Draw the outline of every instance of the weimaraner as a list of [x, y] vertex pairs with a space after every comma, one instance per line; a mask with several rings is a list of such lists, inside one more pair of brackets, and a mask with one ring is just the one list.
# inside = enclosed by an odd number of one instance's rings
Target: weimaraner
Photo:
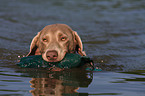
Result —
[[33, 39], [30, 46], [30, 51], [27, 56], [34, 55], [42, 55], [42, 57], [45, 61], [52, 62], [56, 62], [61, 61], [64, 57], [66, 53], [76, 53], [76, 52], [82, 56], [86, 56], [85, 52], [83, 51], [83, 47], [82, 42], [80, 38], [77, 33], [78, 32], [73, 31], [68, 25], [62, 24], [51, 24], [53, 25], [48, 25], [43, 28]]

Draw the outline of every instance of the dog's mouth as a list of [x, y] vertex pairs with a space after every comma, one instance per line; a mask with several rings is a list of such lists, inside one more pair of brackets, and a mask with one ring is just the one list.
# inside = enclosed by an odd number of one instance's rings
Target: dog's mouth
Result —
[[61, 53], [59, 53], [55, 50], [50, 50], [46, 52], [47, 53], [42, 54], [42, 57], [45, 61], [50, 62], [57, 62], [61, 61], [64, 57], [66, 53], [67, 52]]

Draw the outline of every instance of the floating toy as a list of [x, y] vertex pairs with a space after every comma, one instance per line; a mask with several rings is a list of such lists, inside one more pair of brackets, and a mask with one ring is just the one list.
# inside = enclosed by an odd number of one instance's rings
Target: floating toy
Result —
[[74, 68], [82, 66], [86, 64], [90, 64], [91, 67], [86, 68], [86, 70], [91, 71], [101, 71], [101, 69], [98, 69], [94, 68], [94, 66], [93, 62], [89, 57], [85, 56], [81, 56], [78, 54], [67, 53], [63, 59], [61, 61], [57, 62], [48, 62], [44, 60], [43, 61], [42, 55], [37, 55], [29, 56], [21, 58], [19, 63], [16, 64], [19, 66], [25, 68], [48, 68], [55, 67], [67, 69], [70, 68]]

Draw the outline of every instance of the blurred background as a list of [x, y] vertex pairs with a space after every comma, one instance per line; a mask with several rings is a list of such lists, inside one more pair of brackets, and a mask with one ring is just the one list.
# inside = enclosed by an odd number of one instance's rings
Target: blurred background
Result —
[[145, 69], [145, 61], [144, 57], [145, 53], [144, 48], [145, 50], [145, 1], [143, 0], [78, 0], [62, 0], [64, 1], [56, 0], [42, 0], [44, 1], [36, 0], [0, 0], [0, 33], [1, 31], [0, 38], [0, 51], [2, 55], [1, 58], [3, 62], [9, 58], [17, 57], [17, 55], [26, 55], [29, 50], [29, 46], [32, 39], [41, 29], [47, 25], [57, 23], [63, 23], [69, 25], [73, 30], [77, 31], [81, 38], [83, 42], [86, 53], [97, 63], [103, 61], [107, 66], [112, 65], [118, 66], [123, 65], [125, 70], [140, 69]]

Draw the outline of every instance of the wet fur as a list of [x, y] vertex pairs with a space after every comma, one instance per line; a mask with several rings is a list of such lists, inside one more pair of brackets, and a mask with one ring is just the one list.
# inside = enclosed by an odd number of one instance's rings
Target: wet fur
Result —
[[76, 53], [76, 52], [82, 56], [86, 56], [85, 52], [83, 51], [83, 47], [82, 42], [78, 34], [76, 33], [78, 32], [73, 31], [68, 25], [64, 24], [54, 24], [52, 25], [48, 25], [46, 26], [39, 32], [38, 33], [33, 39], [30, 46], [30, 51], [27, 56], [34, 55], [42, 55], [42, 57], [45, 61], [49, 61], [46, 57], [46, 55], [47, 51], [54, 50], [56, 50], [58, 52], [58, 56], [57, 60], [56, 60], [53, 62], [61, 61], [64, 57], [66, 53]]

